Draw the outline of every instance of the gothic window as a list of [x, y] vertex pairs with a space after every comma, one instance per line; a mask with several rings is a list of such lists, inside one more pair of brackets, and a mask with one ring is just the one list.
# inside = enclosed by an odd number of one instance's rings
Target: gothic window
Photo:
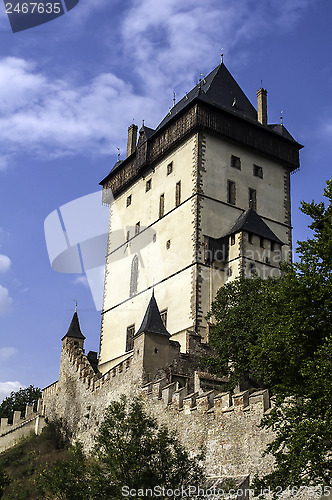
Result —
[[162, 194], [161, 196], [160, 194], [159, 209], [159, 218], [163, 217], [164, 213], [164, 194]]
[[227, 202], [233, 205], [235, 205], [236, 201], [236, 186], [234, 181], [228, 180], [227, 189]]
[[176, 183], [176, 188], [175, 205], [178, 206], [179, 206], [181, 202], [181, 181], [180, 181]]
[[138, 280], [138, 266], [139, 262], [138, 257], [139, 256], [135, 255], [132, 261], [131, 268], [130, 287], [130, 297], [134, 296], [137, 292]]
[[161, 311], [160, 314], [162, 321], [166, 329], [167, 325], [167, 309], [165, 309]]
[[262, 167], [254, 164], [253, 167], [253, 175], [258, 178], [263, 179], [263, 171]]
[[257, 208], [257, 201], [256, 190], [251, 188], [249, 188], [249, 207], [252, 207], [255, 211]]
[[239, 157], [232, 155], [231, 158], [231, 167], [235, 168], [239, 170], [241, 170], [241, 159]]
[[173, 162], [170, 162], [167, 166], [167, 175], [171, 174], [173, 170]]
[[132, 350], [133, 348], [133, 341], [135, 330], [135, 326], [134, 324], [127, 327], [126, 342], [126, 352]]

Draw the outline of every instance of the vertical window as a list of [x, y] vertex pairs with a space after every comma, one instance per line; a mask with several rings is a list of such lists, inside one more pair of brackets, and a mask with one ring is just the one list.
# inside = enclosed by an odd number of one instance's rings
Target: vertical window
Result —
[[249, 188], [249, 207], [251, 207], [255, 210], [257, 210], [257, 201], [256, 190], [251, 188]]
[[260, 247], [263, 248], [264, 248], [264, 238], [262, 237], [260, 237]]
[[167, 309], [165, 309], [161, 311], [160, 314], [162, 321], [166, 329], [167, 325]]
[[130, 230], [128, 230], [126, 234], [126, 241], [129, 241], [130, 237]]
[[150, 190], [152, 186], [152, 180], [150, 179], [146, 181], [146, 192]]
[[135, 235], [139, 234], [140, 230], [140, 222], [137, 222], [135, 228]]
[[254, 263], [250, 263], [249, 266], [249, 270], [250, 274], [255, 274], [256, 272], [256, 268]]
[[176, 183], [176, 188], [175, 205], [178, 206], [179, 206], [181, 202], [181, 181], [180, 181]]
[[168, 250], [169, 249], [171, 245], [171, 241], [169, 240], [167, 240], [166, 245], [166, 249]]
[[234, 181], [228, 180], [227, 191], [227, 202], [233, 205], [235, 205], [236, 201], [236, 186]]
[[248, 240], [250, 244], [253, 244], [253, 234], [249, 232], [248, 235]]
[[130, 195], [127, 197], [126, 204], [127, 207], [131, 205], [132, 199], [132, 195]]
[[163, 217], [164, 213], [164, 194], [162, 194], [161, 196], [160, 194], [159, 207], [159, 218]]
[[271, 251], [274, 251], [275, 249], [275, 242], [273, 241], [271, 241]]
[[130, 286], [130, 294], [129, 292], [130, 297], [134, 296], [137, 292], [138, 282], [138, 268], [139, 262], [138, 257], [139, 256], [135, 255], [132, 261], [131, 267]]
[[254, 164], [253, 167], [253, 175], [258, 178], [263, 179], [263, 171], [262, 167]]
[[173, 170], [173, 162], [170, 162], [167, 166], [167, 175], [171, 174]]
[[135, 326], [134, 324], [127, 327], [126, 342], [126, 351], [129, 351], [133, 349], [133, 340], [135, 332]]
[[232, 247], [235, 243], [235, 235], [233, 235], [235, 234], [231, 235], [231, 245]]
[[231, 167], [235, 168], [239, 170], [241, 170], [241, 159], [239, 157], [232, 155], [231, 158]]

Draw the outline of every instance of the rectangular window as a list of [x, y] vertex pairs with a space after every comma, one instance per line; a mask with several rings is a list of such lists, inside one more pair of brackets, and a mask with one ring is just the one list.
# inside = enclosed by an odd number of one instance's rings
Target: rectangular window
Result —
[[133, 346], [134, 340], [133, 340], [135, 332], [135, 324], [134, 324], [127, 327], [126, 342], [126, 351], [129, 351], [133, 349]]
[[181, 181], [180, 181], [176, 183], [176, 188], [175, 205], [178, 206], [179, 206], [181, 202]]
[[273, 241], [271, 241], [271, 251], [274, 251], [275, 249], [275, 242]]
[[235, 235], [233, 235], [235, 234], [231, 235], [231, 245], [232, 247], [235, 243]]
[[162, 194], [161, 196], [160, 194], [159, 209], [159, 218], [163, 217], [164, 213], [164, 194]]
[[140, 222], [137, 222], [135, 228], [135, 235], [139, 234], [140, 230]]
[[126, 204], [127, 207], [131, 205], [132, 199], [132, 195], [130, 195], [127, 197]]
[[260, 247], [263, 248], [264, 248], [264, 238], [262, 237], [260, 237]]
[[234, 181], [228, 180], [227, 191], [227, 202], [233, 205], [235, 205], [236, 201], [236, 186]]
[[128, 230], [126, 234], [126, 241], [129, 241], [130, 237], [130, 230]]
[[166, 249], [168, 250], [170, 248], [171, 244], [171, 240], [167, 240], [166, 245]]
[[251, 188], [249, 188], [249, 207], [251, 207], [255, 210], [257, 210], [257, 201], [256, 190]]
[[146, 192], [150, 190], [152, 186], [152, 180], [150, 179], [146, 181]]
[[253, 167], [253, 175], [258, 178], [263, 179], [263, 171], [262, 167], [254, 164]]
[[171, 174], [173, 170], [173, 162], [170, 162], [167, 166], [167, 175]]
[[253, 234], [249, 232], [248, 235], [248, 242], [251, 244], [253, 244]]
[[160, 314], [162, 321], [166, 329], [167, 327], [167, 309], [165, 309], [161, 311]]
[[231, 167], [235, 168], [239, 170], [241, 170], [241, 159], [239, 157], [232, 155], [231, 158]]

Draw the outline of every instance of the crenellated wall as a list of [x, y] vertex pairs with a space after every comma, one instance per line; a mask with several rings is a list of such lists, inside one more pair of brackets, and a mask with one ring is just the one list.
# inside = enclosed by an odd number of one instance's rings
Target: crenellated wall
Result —
[[45, 424], [42, 408], [42, 400], [39, 400], [37, 410], [35, 413], [31, 404], [26, 406], [25, 416], [22, 419], [20, 411], [15, 411], [13, 417], [13, 423], [9, 424], [7, 418], [1, 418], [0, 431], [0, 453], [5, 450], [12, 447], [19, 442], [22, 438], [27, 437], [30, 433], [40, 434], [41, 431]]
[[[141, 343], [136, 338], [132, 356], [119, 364], [103, 375], [94, 373], [82, 349], [67, 340], [63, 343], [59, 381], [43, 390], [43, 400], [44, 414], [48, 419], [61, 418], [66, 424], [73, 440], [80, 440], [88, 451], [92, 449], [94, 437], [103, 418], [104, 411], [110, 403], [125, 394], [129, 397], [142, 396], [147, 411], [157, 419], [160, 424], [165, 424], [171, 429], [176, 431], [181, 441], [192, 454], [198, 453], [202, 445], [206, 450], [206, 469], [209, 476], [225, 477], [246, 476], [261, 472], [267, 472], [272, 467], [272, 460], [261, 456], [266, 445], [272, 436], [259, 427], [262, 416], [270, 409], [270, 398], [267, 390], [255, 391], [246, 391], [236, 394], [223, 391], [224, 381], [212, 375], [193, 369], [193, 362], [190, 356], [181, 355], [169, 366], [159, 370], [153, 379], [142, 386], [143, 360], [137, 352]], [[199, 349], [196, 341], [196, 354]], [[194, 335], [191, 344], [196, 339]]]

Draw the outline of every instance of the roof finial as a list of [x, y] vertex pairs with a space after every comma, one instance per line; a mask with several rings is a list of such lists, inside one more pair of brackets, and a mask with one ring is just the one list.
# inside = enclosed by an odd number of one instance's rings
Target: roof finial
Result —
[[280, 118], [281, 122], [281, 125], [283, 125], [283, 111], [282, 109]]
[[78, 302], [75, 298], [74, 303], [75, 301], [75, 313], [77, 313], [77, 302]]
[[223, 51], [223, 47], [221, 50], [221, 64], [223, 64], [223, 60], [224, 56]]
[[146, 126], [145, 125], [145, 121], [143, 118], [142, 123], [142, 127]]
[[120, 148], [117, 147], [118, 153], [118, 162], [120, 159]]
[[176, 100], [176, 94], [173, 90], [173, 108], [175, 106]]

